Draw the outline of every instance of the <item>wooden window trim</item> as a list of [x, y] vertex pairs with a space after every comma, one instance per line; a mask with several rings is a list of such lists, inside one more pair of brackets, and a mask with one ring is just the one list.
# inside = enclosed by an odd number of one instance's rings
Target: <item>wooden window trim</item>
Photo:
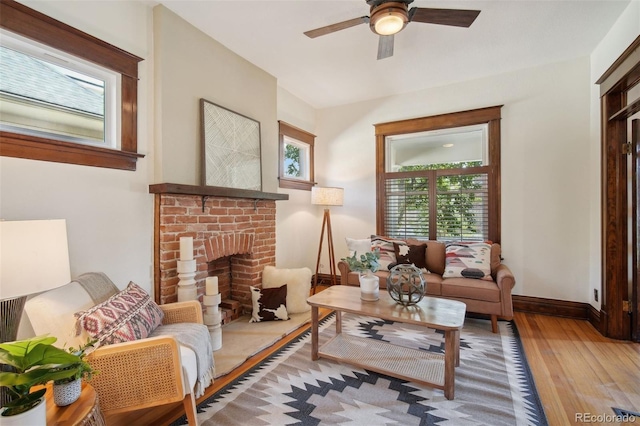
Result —
[[[501, 186], [500, 155], [501, 133], [500, 126], [502, 105], [485, 108], [398, 121], [375, 124], [376, 146], [376, 226], [377, 234], [385, 235], [385, 202], [386, 198], [385, 181], [389, 175], [386, 171], [386, 156], [385, 141], [387, 136], [467, 126], [479, 124], [488, 124], [489, 144], [489, 165], [478, 169], [488, 168], [489, 181], [489, 240], [499, 243], [501, 239]], [[463, 173], [472, 172], [471, 168]]]
[[[311, 191], [311, 188], [315, 185], [314, 178], [314, 151], [315, 135], [282, 121], [278, 121], [279, 125], [279, 188], [294, 189]], [[286, 136], [309, 145], [310, 149], [309, 156], [309, 180], [295, 179], [284, 176], [284, 137]]]
[[121, 74], [121, 133], [120, 149], [110, 149], [66, 142], [34, 136], [0, 131], [0, 155], [4, 156], [127, 170], [136, 170], [136, 160], [145, 156], [137, 152], [137, 94], [138, 64], [142, 59], [70, 26], [12, 0], [0, 0], [0, 27], [7, 30], [89, 61]]

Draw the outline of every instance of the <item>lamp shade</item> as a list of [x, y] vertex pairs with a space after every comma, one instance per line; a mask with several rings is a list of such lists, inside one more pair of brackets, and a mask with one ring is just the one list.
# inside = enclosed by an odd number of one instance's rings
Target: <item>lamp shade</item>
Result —
[[311, 200], [312, 204], [316, 205], [335, 206], [342, 206], [343, 204], [344, 188], [326, 187], [312, 187], [311, 192]]
[[44, 291], [64, 285], [70, 281], [70, 271], [66, 225], [66, 220], [35, 220], [31, 221], [0, 221], [0, 300], [11, 299]]

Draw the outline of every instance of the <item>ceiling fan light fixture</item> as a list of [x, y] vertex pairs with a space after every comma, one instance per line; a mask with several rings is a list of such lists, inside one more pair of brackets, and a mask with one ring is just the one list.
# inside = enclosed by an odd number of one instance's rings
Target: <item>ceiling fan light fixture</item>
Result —
[[372, 8], [370, 20], [370, 27], [374, 33], [385, 36], [395, 34], [401, 31], [406, 25], [408, 21], [407, 7], [406, 4], [397, 2], [387, 2], [375, 8]]

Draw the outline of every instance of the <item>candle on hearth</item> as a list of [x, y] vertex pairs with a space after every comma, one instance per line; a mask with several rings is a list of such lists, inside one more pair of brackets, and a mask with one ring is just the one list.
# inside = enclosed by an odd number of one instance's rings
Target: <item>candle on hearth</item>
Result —
[[193, 260], [193, 237], [180, 237], [180, 261], [188, 261]]
[[214, 276], [215, 277], [207, 277], [206, 280], [206, 295], [214, 295], [218, 294], [218, 277]]

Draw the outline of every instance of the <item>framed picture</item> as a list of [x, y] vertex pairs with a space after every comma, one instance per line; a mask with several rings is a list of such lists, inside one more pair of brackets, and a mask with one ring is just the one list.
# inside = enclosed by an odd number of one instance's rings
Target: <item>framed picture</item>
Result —
[[262, 191], [261, 160], [261, 140], [260, 123], [257, 121], [201, 98], [201, 137], [203, 150], [202, 155], [203, 160], [202, 169], [202, 184], [206, 186], [213, 186]]

